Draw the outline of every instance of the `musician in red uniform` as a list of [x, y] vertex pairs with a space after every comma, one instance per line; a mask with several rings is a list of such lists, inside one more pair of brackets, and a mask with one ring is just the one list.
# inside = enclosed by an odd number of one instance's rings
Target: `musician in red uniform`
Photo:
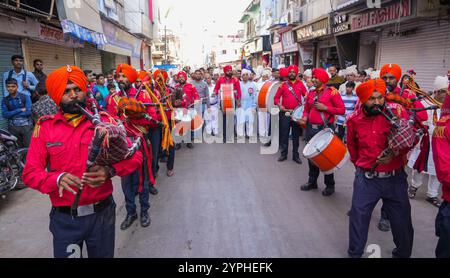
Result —
[[[385, 97], [386, 93], [386, 86], [382, 79], [374, 79], [361, 84], [356, 90], [358, 97], [362, 104], [360, 110], [350, 115], [347, 121], [347, 145], [351, 160], [356, 169], [351, 209], [349, 213], [349, 241], [348, 256], [353, 257], [359, 257], [363, 255], [367, 239], [369, 226], [373, 210], [380, 199], [382, 199], [385, 210], [391, 222], [394, 242], [396, 246], [392, 253], [393, 257], [410, 257], [412, 249], [414, 233], [411, 218], [411, 209], [407, 191], [408, 186], [407, 175], [404, 170], [406, 162], [406, 155], [410, 148], [399, 151], [399, 154], [380, 155], [388, 146], [388, 135], [391, 131], [392, 125], [380, 112], [386, 109]], [[397, 117], [408, 118], [407, 113], [400, 104], [391, 104], [390, 106]], [[380, 164], [372, 172], [371, 169], [376, 163]]]
[[[326, 85], [329, 79], [328, 73], [323, 68], [315, 68], [312, 72], [312, 79], [316, 89], [309, 92], [305, 100], [305, 106], [302, 119], [298, 122], [302, 125], [306, 125], [305, 138], [306, 142], [310, 140], [318, 133], [325, 128], [330, 128], [334, 130], [335, 115], [345, 115], [345, 107], [340, 94], [337, 89]], [[319, 168], [309, 160], [309, 178], [307, 183], [301, 186], [301, 191], [307, 191], [318, 188], [317, 182], [320, 172]], [[333, 174], [328, 174], [324, 176], [326, 188], [322, 192], [323, 196], [331, 196], [335, 191], [335, 182]]]
[[[138, 151], [130, 158], [108, 167], [94, 166], [87, 172], [85, 168], [89, 150], [89, 146], [94, 134], [93, 124], [84, 116], [75, 104], [85, 106], [87, 85], [87, 81], [81, 69], [74, 66], [65, 66], [54, 71], [47, 77], [46, 86], [49, 95], [61, 109], [55, 116], [43, 116], [37, 123], [28, 153], [25, 168], [23, 172], [23, 181], [28, 186], [50, 196], [52, 207], [50, 215], [50, 230], [53, 235], [54, 257], [80, 256], [83, 242], [87, 245], [88, 257], [113, 257], [114, 253], [115, 227], [115, 205], [112, 195], [113, 188], [111, 178], [115, 175], [126, 176], [141, 166], [142, 162], [142, 154]], [[76, 191], [84, 186], [79, 202], [79, 207], [76, 215], [71, 215], [71, 206], [75, 200]], [[109, 122], [112, 118], [104, 113], [101, 120]]]
[[126, 64], [119, 64], [116, 70], [116, 79], [118, 84], [119, 90], [114, 93], [109, 95], [106, 99], [106, 109], [111, 116], [117, 117], [118, 113], [118, 105], [120, 98], [124, 96], [135, 95], [137, 91], [132, 85], [138, 78], [138, 73], [130, 65]]
[[[169, 103], [172, 104], [173, 97], [168, 97], [172, 94], [167, 84], [169, 78], [167, 72], [162, 70], [156, 70], [153, 74], [154, 86], [155, 90], [159, 92], [160, 96], [165, 98], [161, 101], [166, 104], [165, 111], [169, 126], [169, 130], [172, 131], [173, 126], [172, 115], [173, 109], [169, 108]], [[167, 162], [167, 176], [171, 177], [174, 173], [175, 150], [174, 146], [170, 146], [167, 154], [162, 148], [162, 144], [159, 149], [161, 156], [161, 162]], [[172, 133], [169, 135], [172, 136]]]
[[[380, 77], [386, 84], [387, 90], [387, 94], [402, 96], [400, 97], [411, 100], [414, 108], [424, 108], [424, 107], [420, 100], [416, 99], [417, 97], [415, 93], [405, 88], [402, 89], [398, 86], [404, 84], [399, 84], [402, 74], [402, 69], [396, 64], [386, 64], [381, 67], [380, 73]], [[386, 232], [390, 230], [390, 224], [383, 205], [381, 209], [381, 216], [380, 220], [378, 224], [378, 228], [382, 231], [386, 231]], [[419, 122], [427, 121], [428, 116], [426, 111], [420, 111], [416, 113], [416, 117]], [[389, 103], [393, 102], [388, 95], [386, 98]]]
[[306, 95], [306, 89], [301, 81], [297, 80], [298, 68], [295, 64], [288, 67], [288, 80], [283, 82], [277, 91], [274, 98], [274, 104], [280, 108], [280, 147], [281, 155], [278, 160], [279, 162], [286, 160], [288, 155], [289, 135], [291, 129], [292, 129], [293, 151], [293, 160], [300, 165], [302, 163], [298, 152], [299, 144], [299, 139], [301, 132], [301, 128], [299, 124], [291, 119], [291, 115], [294, 109], [303, 105], [302, 100]]
[[[182, 89], [183, 95], [181, 99], [175, 99], [173, 103], [174, 103], [174, 107], [188, 109], [193, 109], [194, 103], [200, 99], [199, 95], [195, 87], [191, 84], [186, 82], [187, 80], [187, 75], [184, 71], [180, 71], [177, 75], [178, 79], [178, 83], [175, 89]], [[186, 143], [186, 147], [192, 149], [194, 146], [192, 142], [193, 140], [193, 134], [191, 135], [191, 142]], [[181, 148], [181, 143], [177, 143], [174, 148], [177, 150]]]
[[436, 219], [436, 234], [439, 238], [435, 253], [437, 258], [450, 258], [450, 179], [450, 91], [448, 91], [443, 105], [441, 109], [441, 117], [435, 127], [432, 139], [433, 157], [435, 165], [437, 177], [442, 184], [443, 202], [440, 207]]

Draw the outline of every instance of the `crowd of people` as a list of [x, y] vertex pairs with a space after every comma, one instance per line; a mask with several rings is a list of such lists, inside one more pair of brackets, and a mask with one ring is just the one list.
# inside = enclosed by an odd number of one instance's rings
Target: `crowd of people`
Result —
[[[23, 67], [23, 57], [17, 55], [12, 57], [13, 70], [4, 73], [5, 96], [2, 103], [3, 118], [8, 119], [10, 132], [18, 137], [22, 146], [30, 145], [22, 180], [28, 186], [50, 196], [52, 207], [50, 222], [55, 257], [67, 257], [67, 246], [74, 243], [80, 246], [86, 243], [89, 257], [112, 257], [114, 253], [115, 202], [112, 198], [112, 176], [120, 176], [126, 203], [127, 215], [119, 227], [125, 231], [139, 218], [142, 227], [148, 227], [151, 221], [148, 212], [150, 205], [149, 194], [159, 194], [155, 186], [160, 172], [160, 163], [166, 163], [168, 177], [174, 175], [175, 151], [182, 147], [183, 142], [175, 142], [172, 131], [179, 121], [175, 113], [176, 109], [188, 110], [194, 106], [201, 107], [205, 133], [212, 136], [222, 135], [226, 143], [227, 117], [222, 111], [221, 102], [224, 85], [232, 85], [235, 114], [233, 134], [239, 138], [258, 136], [267, 139], [264, 146], [270, 146], [272, 133], [279, 132], [279, 162], [287, 161], [289, 144], [292, 139], [292, 161], [302, 165], [299, 149], [301, 136], [307, 143], [323, 130], [330, 129], [346, 144], [350, 158], [356, 169], [351, 208], [349, 212], [349, 257], [361, 257], [364, 253], [372, 211], [379, 200], [383, 201], [379, 230], [392, 231], [396, 247], [392, 253], [393, 257], [411, 257], [414, 230], [412, 225], [410, 199], [414, 198], [419, 187], [428, 175], [427, 201], [440, 209], [436, 221], [436, 234], [439, 238], [436, 257], [450, 257], [449, 201], [450, 197], [450, 98], [448, 76], [436, 76], [433, 96], [424, 97], [415, 80], [413, 70], [403, 75], [402, 70], [397, 64], [383, 65], [379, 71], [360, 71], [354, 66], [338, 71], [337, 67], [308, 69], [301, 73], [296, 65], [278, 68], [236, 69], [232, 67], [171, 70], [138, 71], [126, 64], [121, 64], [109, 72], [95, 74], [90, 70], [68, 65], [55, 70], [47, 76], [43, 72], [44, 61], [34, 60], [35, 73], [26, 72]], [[126, 134], [126, 147], [132, 148], [139, 142], [139, 150], [110, 165], [95, 164], [86, 169], [86, 162], [95, 148], [92, 138], [97, 138], [98, 129], [94, 119], [121, 127]], [[275, 130], [270, 123], [271, 113], [258, 108], [258, 94], [267, 82], [280, 82], [272, 103], [279, 108], [279, 130]], [[399, 125], [394, 119], [410, 123], [406, 129], [422, 130], [421, 136], [414, 137], [414, 146], [397, 151], [386, 151]], [[318, 189], [319, 166], [308, 160], [308, 180], [300, 188], [303, 192]], [[327, 197], [335, 193], [334, 173], [325, 173], [322, 195]], [[405, 168], [406, 164], [413, 170], [412, 182], [409, 186]], [[293, 118], [294, 111], [301, 106], [301, 117]], [[106, 136], [112, 137], [117, 130], [107, 128]], [[139, 195], [140, 211], [138, 216], [135, 195]], [[194, 148], [193, 141], [188, 140], [185, 147]], [[442, 186], [443, 202], [437, 196]], [[109, 148], [107, 139], [100, 148]], [[257, 130], [253, 128], [257, 120]]]

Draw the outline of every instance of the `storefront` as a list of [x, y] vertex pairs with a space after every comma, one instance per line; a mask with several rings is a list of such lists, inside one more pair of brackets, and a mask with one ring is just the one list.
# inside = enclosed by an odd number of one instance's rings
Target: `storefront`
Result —
[[300, 68], [304, 69], [321, 66], [324, 67], [331, 65], [337, 64], [338, 62], [336, 43], [330, 32], [329, 23], [329, 15], [320, 18], [314, 22], [300, 26], [294, 29], [296, 41], [299, 45], [300, 59]]
[[86, 43], [83, 48], [80, 49], [80, 65], [82, 69], [87, 69], [91, 70], [95, 73], [103, 73], [102, 66], [101, 51], [93, 46], [89, 44]]
[[294, 33], [290, 30], [283, 33], [282, 34], [283, 53], [282, 57], [283, 64], [285, 64], [285, 66], [294, 65], [298, 65], [299, 63], [299, 58], [298, 45], [294, 39]]

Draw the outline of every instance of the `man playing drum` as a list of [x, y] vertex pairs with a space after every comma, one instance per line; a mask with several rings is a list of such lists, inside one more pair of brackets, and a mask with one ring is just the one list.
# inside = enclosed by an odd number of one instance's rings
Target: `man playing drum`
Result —
[[298, 67], [294, 65], [288, 66], [288, 76], [289, 80], [284, 82], [279, 88], [274, 98], [274, 104], [280, 108], [280, 147], [281, 155], [278, 160], [279, 162], [286, 160], [288, 155], [289, 135], [291, 129], [292, 129], [293, 149], [293, 160], [300, 165], [302, 163], [298, 152], [299, 144], [299, 139], [301, 131], [301, 128], [299, 124], [291, 119], [291, 114], [297, 107], [301, 107], [303, 105], [302, 100], [306, 94], [306, 89], [301, 81], [297, 80], [298, 71]]
[[[323, 129], [328, 127], [334, 130], [335, 115], [345, 115], [345, 107], [342, 99], [337, 89], [326, 85], [329, 79], [328, 73], [323, 68], [315, 68], [312, 72], [312, 78], [316, 89], [309, 92], [305, 100], [305, 106], [303, 114], [303, 118], [298, 121], [300, 125], [306, 125], [305, 139], [307, 142]], [[317, 182], [320, 172], [319, 168], [309, 160], [309, 179], [307, 183], [301, 186], [301, 191], [307, 191], [318, 188]], [[323, 196], [329, 196], [333, 194], [335, 190], [335, 185], [334, 174], [325, 174], [325, 183], [326, 187], [324, 191], [322, 192]]]
[[[382, 79], [374, 79], [361, 84], [356, 90], [359, 99], [362, 105], [359, 110], [349, 116], [347, 123], [347, 144], [351, 160], [356, 168], [351, 209], [349, 213], [349, 241], [348, 256], [353, 257], [359, 257], [363, 255], [367, 239], [369, 226], [373, 210], [380, 199], [384, 200], [383, 205], [391, 222], [393, 237], [396, 247], [392, 253], [393, 257], [410, 257], [413, 243], [413, 230], [411, 218], [411, 208], [407, 191], [408, 186], [407, 175], [404, 170], [408, 148], [399, 151], [396, 156], [393, 151], [387, 155], [380, 155], [388, 146], [388, 136], [392, 130], [392, 124], [380, 112], [386, 110], [385, 96], [386, 92], [386, 86]], [[392, 109], [398, 118], [408, 119], [407, 112], [398, 104], [396, 109]], [[379, 166], [371, 171], [374, 164]]]

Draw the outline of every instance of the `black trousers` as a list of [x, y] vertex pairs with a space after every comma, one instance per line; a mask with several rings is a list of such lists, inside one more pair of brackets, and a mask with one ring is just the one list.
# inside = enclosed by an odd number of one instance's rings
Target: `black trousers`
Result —
[[20, 148], [25, 148], [29, 147], [34, 127], [32, 126], [34, 125], [18, 126], [10, 126], [12, 125], [8, 126], [8, 131], [13, 135], [19, 139], [17, 141]]
[[[309, 160], [308, 159], [309, 172], [309, 176], [308, 183], [312, 184], [316, 184], [319, 176], [320, 174], [320, 169], [313, 163]], [[308, 124], [305, 133], [305, 141], [307, 142], [313, 138], [316, 134], [320, 132], [324, 128], [314, 129], [313, 129], [312, 125]], [[333, 173], [331, 174], [324, 175], [324, 182], [326, 186], [330, 188], [334, 188], [335, 184], [334, 175]], [[331, 123], [328, 127], [329, 127], [334, 130], [334, 127]]]
[[279, 116], [280, 118], [279, 123], [280, 121], [280, 134], [279, 132], [280, 140], [280, 150], [282, 156], [288, 156], [289, 135], [292, 128], [293, 150], [293, 158], [299, 158], [299, 150], [298, 152], [299, 144], [299, 139], [301, 132], [301, 128], [296, 122], [292, 121], [290, 117], [286, 116], [284, 112], [280, 112]]
[[349, 213], [349, 243], [348, 254], [352, 257], [360, 257], [363, 255], [365, 246], [367, 241], [369, 227], [373, 210], [381, 198], [383, 205], [390, 221], [393, 236], [393, 240], [396, 247], [392, 253], [392, 257], [398, 257], [407, 258], [411, 256], [414, 234], [411, 217], [411, 207], [407, 192], [408, 188], [407, 175], [403, 170], [398, 175], [387, 178], [376, 178], [369, 179], [365, 177], [363, 170], [357, 169], [355, 176], [351, 210]]
[[152, 167], [152, 173], [155, 178], [159, 169], [158, 158], [160, 148], [161, 144], [161, 140], [162, 132], [161, 127], [157, 127], [157, 128], [150, 129], [149, 134], [148, 132], [147, 137], [150, 141], [152, 145], [152, 163], [151, 161]]
[[444, 201], [440, 207], [436, 219], [435, 224], [436, 232], [436, 236], [439, 237], [438, 243], [436, 247], [435, 253], [437, 258], [450, 258], [450, 204], [448, 201]]

